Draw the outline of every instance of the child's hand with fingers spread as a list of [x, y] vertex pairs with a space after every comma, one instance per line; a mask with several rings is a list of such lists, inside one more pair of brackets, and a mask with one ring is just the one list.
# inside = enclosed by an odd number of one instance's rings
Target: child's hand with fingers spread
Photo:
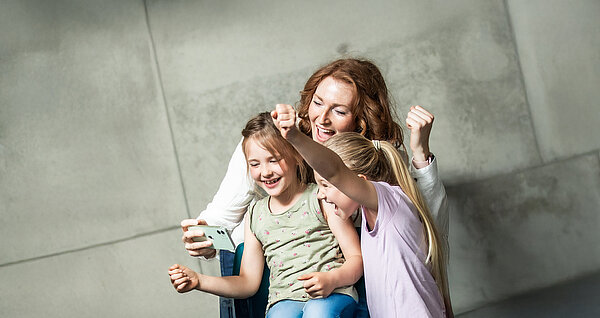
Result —
[[335, 284], [329, 272], [315, 272], [307, 274], [301, 275], [298, 280], [304, 280], [303, 286], [310, 297], [314, 298], [317, 297], [326, 297], [330, 295], [335, 288]]
[[277, 104], [275, 110], [271, 112], [271, 115], [275, 124], [280, 131], [282, 136], [287, 139], [288, 133], [292, 133], [296, 130], [296, 113], [294, 109], [291, 105], [283, 104]]
[[200, 284], [198, 274], [194, 271], [182, 265], [174, 264], [169, 269], [169, 274], [172, 284], [176, 290], [180, 293], [184, 293], [196, 288], [198, 288]]

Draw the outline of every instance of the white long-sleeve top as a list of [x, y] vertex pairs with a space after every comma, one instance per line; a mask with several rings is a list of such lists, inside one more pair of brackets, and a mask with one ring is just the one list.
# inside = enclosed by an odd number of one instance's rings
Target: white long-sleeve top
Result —
[[[244, 240], [244, 214], [252, 200], [263, 198], [266, 194], [247, 174], [246, 162], [240, 142], [237, 146], [232, 156], [225, 176], [221, 183], [217, 192], [204, 211], [199, 214], [198, 219], [203, 219], [210, 225], [222, 226], [231, 231], [231, 235], [236, 246]], [[417, 186], [422, 193], [440, 233], [445, 253], [447, 258], [448, 234], [448, 204], [445, 189], [438, 175], [437, 162], [435, 158], [427, 167], [417, 169], [410, 164], [412, 176], [417, 179]]]
[[444, 257], [447, 262], [449, 259], [449, 246], [448, 242], [449, 226], [449, 215], [447, 197], [444, 186], [438, 176], [437, 159], [435, 158], [428, 166], [418, 169], [413, 166], [411, 159], [410, 170], [412, 177], [416, 179], [417, 187], [421, 192], [425, 201], [429, 208], [442, 242]]

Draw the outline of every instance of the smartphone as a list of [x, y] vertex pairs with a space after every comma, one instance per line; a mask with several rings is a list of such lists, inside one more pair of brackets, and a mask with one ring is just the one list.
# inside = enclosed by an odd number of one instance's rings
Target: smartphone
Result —
[[193, 241], [200, 242], [207, 240], [212, 241], [213, 245], [208, 248], [228, 250], [234, 252], [235, 250], [235, 245], [228, 231], [224, 227], [218, 226], [198, 225], [193, 226], [189, 226], [187, 230], [202, 230], [205, 234], [205, 236], [196, 238]]

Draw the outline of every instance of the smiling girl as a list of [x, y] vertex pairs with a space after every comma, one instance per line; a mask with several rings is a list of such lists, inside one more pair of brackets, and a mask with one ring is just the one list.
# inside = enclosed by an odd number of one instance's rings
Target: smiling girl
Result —
[[269, 113], [262, 113], [249, 121], [242, 133], [243, 137], [242, 148], [246, 158], [248, 175], [269, 195], [250, 206], [245, 223], [245, 244], [239, 276], [213, 277], [199, 274], [184, 266], [175, 264], [168, 269], [172, 283], [178, 292], [186, 292], [195, 289], [226, 297], [237, 298], [246, 298], [255, 294], [259, 287], [265, 260], [270, 271], [270, 281], [267, 317], [352, 317], [357, 303], [357, 295], [352, 285], [362, 276], [362, 262], [358, 237], [351, 221], [338, 218], [333, 213], [330, 205], [322, 206], [316, 196], [317, 186], [308, 182], [309, 171], [301, 156], [280, 134], [273, 122]]
[[296, 127], [296, 114], [292, 106], [279, 104], [272, 114], [273, 119], [283, 135], [300, 153], [314, 170], [315, 178], [319, 186], [319, 198], [334, 205], [334, 213], [346, 220], [358, 209], [362, 210], [361, 245], [363, 253], [364, 274], [369, 312], [372, 317], [449, 317], [453, 316], [446, 280], [445, 260], [437, 229], [426, 205], [397, 150], [389, 142], [375, 140], [371, 141], [356, 133], [340, 133], [330, 138], [322, 145], [303, 134]]

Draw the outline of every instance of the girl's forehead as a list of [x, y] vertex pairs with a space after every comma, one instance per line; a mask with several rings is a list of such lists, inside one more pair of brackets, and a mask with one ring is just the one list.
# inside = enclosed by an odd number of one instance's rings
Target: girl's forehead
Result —
[[246, 156], [252, 149], [252, 151], [267, 152], [273, 156], [276, 157], [280, 157], [280, 155], [278, 151], [274, 148], [274, 145], [268, 144], [264, 141], [257, 139], [259, 138], [250, 137], [248, 140], [246, 150]]

